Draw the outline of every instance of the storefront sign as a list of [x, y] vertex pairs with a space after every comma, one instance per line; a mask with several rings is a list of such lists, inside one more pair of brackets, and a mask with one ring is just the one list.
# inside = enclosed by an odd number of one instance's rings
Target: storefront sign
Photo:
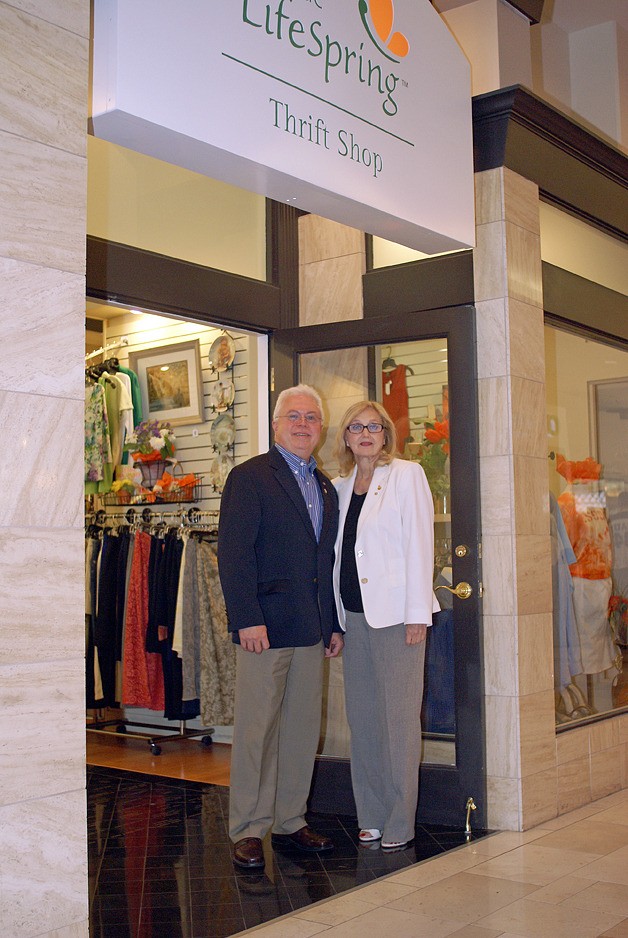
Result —
[[474, 238], [472, 144], [469, 66], [455, 40], [428, 0], [159, 0], [95, 0], [93, 130], [102, 138], [429, 253], [471, 246]]

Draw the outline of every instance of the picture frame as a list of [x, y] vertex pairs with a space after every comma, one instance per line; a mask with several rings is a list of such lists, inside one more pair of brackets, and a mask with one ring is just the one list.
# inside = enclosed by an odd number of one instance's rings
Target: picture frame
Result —
[[182, 342], [129, 352], [129, 366], [138, 376], [142, 397], [144, 419], [166, 421], [174, 427], [204, 422], [203, 385], [199, 338]]

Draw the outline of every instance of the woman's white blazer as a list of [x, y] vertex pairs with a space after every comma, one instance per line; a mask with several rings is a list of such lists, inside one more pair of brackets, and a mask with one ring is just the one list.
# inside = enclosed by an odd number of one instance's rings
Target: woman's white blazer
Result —
[[[358, 520], [355, 554], [365, 618], [372, 628], [381, 628], [400, 623], [432, 624], [432, 612], [440, 609], [433, 590], [434, 545], [433, 523], [433, 501], [423, 469], [418, 463], [395, 458], [390, 464], [376, 468]], [[345, 630], [346, 617], [340, 594], [340, 571], [344, 526], [352, 494], [356, 471], [355, 467], [350, 476], [333, 479], [339, 498], [339, 533], [336, 541], [333, 579], [334, 591], [340, 625]]]

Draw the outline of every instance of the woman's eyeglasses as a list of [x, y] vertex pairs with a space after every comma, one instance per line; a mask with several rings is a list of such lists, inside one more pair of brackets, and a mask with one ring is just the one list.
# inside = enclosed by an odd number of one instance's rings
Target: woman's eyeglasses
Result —
[[380, 433], [384, 428], [382, 423], [371, 422], [367, 424], [357, 423], [349, 424], [348, 429], [350, 433], [357, 435], [363, 432], [366, 428], [370, 433], [375, 434]]

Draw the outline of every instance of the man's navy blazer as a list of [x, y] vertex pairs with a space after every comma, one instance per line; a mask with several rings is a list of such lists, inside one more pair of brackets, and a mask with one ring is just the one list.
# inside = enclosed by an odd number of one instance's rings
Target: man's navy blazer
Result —
[[230, 632], [234, 633], [234, 641], [239, 642], [237, 630], [266, 624], [270, 647], [314, 646], [323, 636], [325, 647], [329, 646], [332, 631], [340, 631], [333, 597], [332, 578], [334, 547], [338, 525], [338, 499], [331, 481], [317, 469], [316, 475], [323, 497], [323, 517], [320, 539], [318, 544], [304, 498], [292, 471], [279, 451], [273, 446], [268, 453], [250, 459], [232, 470], [227, 479], [221, 501], [218, 552], [219, 573], [225, 599]]

